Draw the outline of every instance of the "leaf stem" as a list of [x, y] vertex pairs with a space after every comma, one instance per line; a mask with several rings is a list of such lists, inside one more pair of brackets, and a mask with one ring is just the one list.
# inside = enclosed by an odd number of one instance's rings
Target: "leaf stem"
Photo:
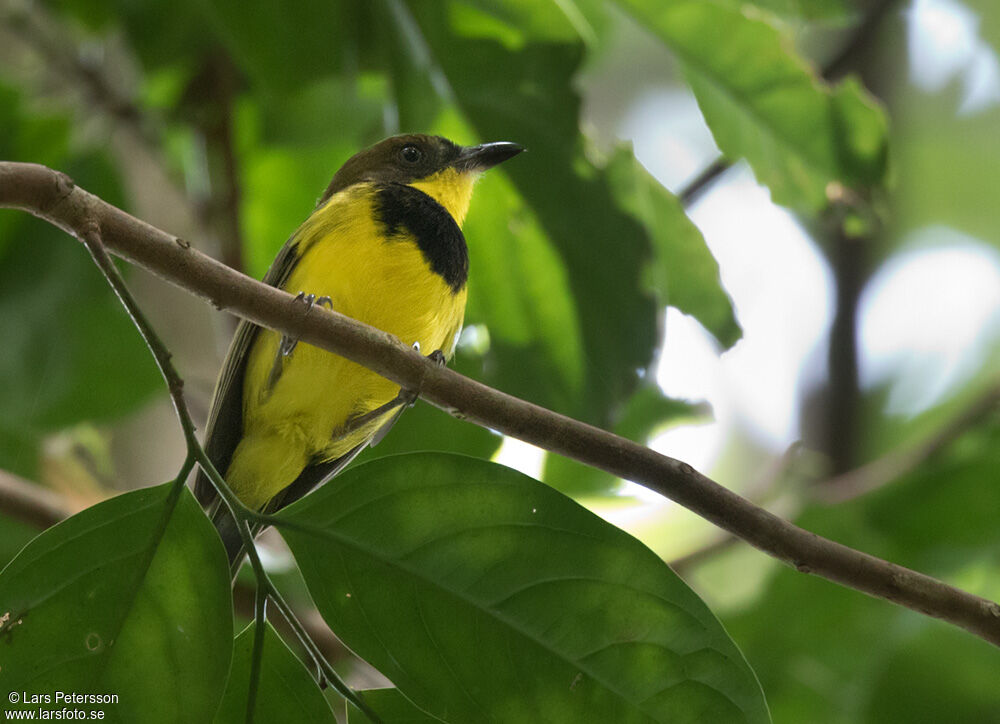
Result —
[[253, 724], [258, 690], [260, 681], [261, 667], [266, 631], [266, 621], [267, 589], [258, 583], [255, 599], [255, 622], [254, 637], [251, 661], [250, 681], [248, 691], [245, 724]]

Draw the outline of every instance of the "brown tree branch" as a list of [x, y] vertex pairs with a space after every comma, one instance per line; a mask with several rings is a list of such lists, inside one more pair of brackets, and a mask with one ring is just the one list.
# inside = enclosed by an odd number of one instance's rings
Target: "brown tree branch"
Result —
[[[873, 460], [845, 473], [824, 478], [812, 483], [812, 496], [822, 503], [835, 504], [847, 502], [890, 484], [915, 470], [928, 460], [961, 437], [968, 430], [991, 414], [1000, 411], [1000, 379], [997, 379], [945, 424], [915, 445], [904, 449], [896, 448]], [[678, 573], [696, 566], [729, 549], [741, 540], [732, 534], [720, 534], [700, 547], [668, 562]], [[786, 465], [777, 474], [783, 475], [787, 473]], [[760, 501], [759, 497], [751, 495], [752, 499]]]
[[44, 529], [54, 525], [75, 512], [63, 496], [6, 471], [0, 471], [0, 514], [25, 522], [40, 529]]
[[0, 162], [0, 206], [26, 210], [79, 238], [98, 227], [104, 244], [113, 252], [210, 301], [215, 306], [337, 354], [377, 372], [459, 418], [483, 425], [645, 486], [673, 500], [770, 555], [798, 569], [947, 621], [1000, 646], [1000, 605], [921, 574], [810, 533], [754, 505], [694, 470], [691, 466], [620, 437], [485, 386], [432, 361], [394, 337], [326, 309], [295, 304], [291, 295], [246, 277], [191, 248], [190, 243], [148, 225], [74, 185], [66, 175], [36, 164]]

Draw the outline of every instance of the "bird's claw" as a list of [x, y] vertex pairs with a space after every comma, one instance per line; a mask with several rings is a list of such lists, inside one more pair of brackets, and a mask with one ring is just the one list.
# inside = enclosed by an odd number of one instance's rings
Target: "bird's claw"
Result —
[[296, 302], [305, 302], [307, 311], [313, 307], [314, 305], [325, 306], [332, 310], [333, 306], [331, 297], [325, 295], [319, 296], [311, 293], [307, 294], [303, 291], [299, 291], [293, 301]]
[[[427, 358], [441, 366], [446, 365], [446, 359], [442, 349], [437, 349], [428, 355]], [[419, 341], [415, 341], [412, 346], [415, 351], [420, 352], [421, 350], [421, 346]]]
[[[368, 412], [349, 420], [347, 424], [335, 432], [335, 438], [345, 436], [395, 410], [397, 417], [403, 409], [412, 407], [419, 397], [420, 393], [419, 389], [413, 389], [401, 388], [395, 397], [391, 400]], [[446, 357], [439, 348], [426, 357], [439, 365], [446, 365]], [[370, 444], [374, 446], [380, 441], [388, 427], [384, 425], [381, 430], [377, 431]], [[416, 351], [420, 350], [419, 342], [414, 342], [413, 347]]]
[[287, 336], [282, 336], [280, 343], [280, 353], [282, 357], [287, 357], [291, 355], [298, 343], [298, 339]]
[[[397, 398], [401, 404], [411, 408], [416, 402], [420, 394], [419, 390], [407, 389], [402, 389]], [[436, 349], [425, 357], [439, 366], [445, 366], [447, 363], [446, 357], [441, 349]], [[419, 341], [413, 343], [414, 349], [419, 352], [421, 349]]]
[[[308, 312], [314, 306], [326, 307], [332, 310], [333, 306], [332, 299], [327, 295], [319, 296], [311, 293], [307, 294], [303, 291], [299, 291], [292, 303], [304, 303], [306, 307], [305, 311]], [[283, 334], [279, 347], [281, 355], [284, 357], [290, 356], [298, 343], [298, 339]]]

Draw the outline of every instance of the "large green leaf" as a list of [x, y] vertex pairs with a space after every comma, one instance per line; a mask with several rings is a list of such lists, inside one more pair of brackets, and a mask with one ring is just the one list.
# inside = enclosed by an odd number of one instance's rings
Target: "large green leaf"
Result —
[[566, 410], [581, 409], [585, 393], [586, 357], [579, 313], [563, 261], [541, 228], [536, 217], [503, 174], [495, 173], [486, 176], [477, 186], [476, 197], [465, 228], [470, 250], [470, 266], [468, 323], [485, 323], [490, 341], [481, 378], [500, 388], [557, 409]]
[[[254, 714], [255, 721], [268, 724], [335, 723], [336, 719], [327, 701], [310, 673], [284, 642], [271, 625], [267, 623]], [[227, 687], [215, 719], [216, 724], [243, 724], [246, 720], [246, 713], [255, 625], [251, 624], [235, 638], [232, 666]]]
[[110, 722], [181, 722], [210, 721], [220, 700], [231, 657], [232, 610], [225, 556], [216, 533], [186, 488], [174, 493], [170, 483], [124, 494], [83, 511], [36, 537], [0, 574], [0, 634], [0, 688], [7, 692], [50, 693], [56, 691], [118, 695], [118, 704], [99, 705]]
[[282, 528], [320, 612], [344, 643], [387, 675], [413, 703], [445, 721], [769, 722], [763, 697], [752, 671], [710, 611], [658, 557], [634, 539], [548, 487], [503, 466], [455, 455], [416, 454], [378, 460], [355, 468], [281, 514], [286, 520], [321, 531]]
[[992, 162], [1000, 153], [1000, 107], [995, 106], [978, 113], [955, 114], [956, 99], [951, 93], [932, 96], [909, 88], [899, 92], [900, 122], [895, 126], [894, 149], [898, 149], [898, 189], [893, 198], [894, 214], [890, 224], [900, 235], [927, 227], [947, 226], [977, 237], [1000, 248], [1000, 233], [994, 209], [995, 190], [1000, 184], [1000, 165]]
[[[439, 718], [430, 715], [418, 708], [407, 699], [396, 688], [383, 688], [362, 691], [366, 704], [384, 721], [393, 724], [426, 724], [442, 722]], [[349, 702], [348, 707], [348, 724], [370, 724], [370, 719]]]
[[365, 26], [354, 17], [364, 5], [352, 2], [299, 3], [276, 4], [260, 0], [241, 2], [237, 0], [219, 0], [202, 5], [213, 29], [242, 69], [265, 90], [273, 93], [295, 88], [319, 75], [333, 73], [346, 63], [353, 64], [359, 41], [358, 34]]
[[[644, 227], [617, 206], [606, 173], [586, 159], [579, 128], [579, 98], [571, 84], [583, 57], [582, 45], [570, 43], [529, 43], [516, 48], [490, 37], [465, 37], [451, 24], [459, 14], [454, 3], [411, 2], [405, 6], [413, 13], [400, 20], [409, 32], [419, 32], [464, 116], [483, 140], [515, 140], [530, 149], [503, 169], [530, 208], [564, 266], [582, 341], [585, 391], [567, 407], [558, 400], [534, 399], [594, 422], [603, 423], [611, 410], [628, 396], [638, 380], [637, 371], [649, 366], [657, 339], [655, 298], [642, 286], [644, 270], [651, 256], [651, 243]], [[521, 350], [508, 357], [514, 365], [523, 365], [532, 358]], [[527, 283], [524, 277], [509, 279], [511, 285]], [[464, 16], [479, 11], [463, 6]]]
[[608, 165], [608, 174], [621, 206], [642, 222], [649, 231], [655, 249], [655, 262], [649, 270], [651, 284], [668, 304], [695, 318], [726, 348], [732, 347], [742, 334], [736, 319], [731, 300], [721, 284], [718, 265], [708, 248], [700, 231], [687, 216], [678, 199], [653, 178], [628, 150], [620, 149]]
[[38, 529], [20, 520], [4, 515], [0, 515], [0, 566], [6, 566], [20, 551], [24, 546], [38, 534]]
[[820, 21], [841, 23], [847, 21], [855, 11], [849, 0], [714, 0], [719, 4], [730, 5], [737, 9], [744, 10], [749, 6], [753, 6], [769, 12], [779, 17], [790, 20]]
[[719, 147], [729, 159], [747, 158], [760, 181], [769, 187], [775, 202], [812, 211], [826, 207], [828, 187], [831, 182], [862, 189], [884, 184], [887, 170], [887, 125], [881, 109], [855, 82], [848, 81], [830, 89], [794, 52], [784, 33], [764, 20], [733, 8], [696, 0], [616, 0], [676, 53], [684, 64], [686, 76]]
[[861, 724], [880, 724], [884, 722], [906, 722], [910, 724], [937, 724], [941, 722], [1000, 722], [1000, 693], [994, 685], [998, 662], [996, 648], [959, 630], [941, 625], [930, 625], [891, 654], [874, 677], [864, 705], [864, 713], [855, 720]]

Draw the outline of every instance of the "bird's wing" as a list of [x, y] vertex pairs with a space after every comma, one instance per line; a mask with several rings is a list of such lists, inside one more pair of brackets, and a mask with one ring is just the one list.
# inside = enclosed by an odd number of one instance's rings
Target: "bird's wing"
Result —
[[[205, 452], [218, 471], [224, 475], [243, 433], [243, 383], [249, 349], [261, 327], [243, 319], [238, 326], [228, 351], [215, 391], [207, 425], [205, 440]], [[298, 259], [299, 237], [295, 235], [289, 239], [279, 252], [264, 278], [263, 283], [280, 288], [287, 280]], [[199, 470], [195, 484], [195, 495], [203, 506], [207, 507], [216, 499], [215, 489], [204, 472]]]
[[268, 513], [279, 510], [301, 498], [313, 489], [325, 483], [338, 474], [360, 454], [369, 443], [366, 439], [343, 455], [333, 460], [322, 462], [315, 462], [307, 465], [292, 483], [272, 499], [267, 508]]

